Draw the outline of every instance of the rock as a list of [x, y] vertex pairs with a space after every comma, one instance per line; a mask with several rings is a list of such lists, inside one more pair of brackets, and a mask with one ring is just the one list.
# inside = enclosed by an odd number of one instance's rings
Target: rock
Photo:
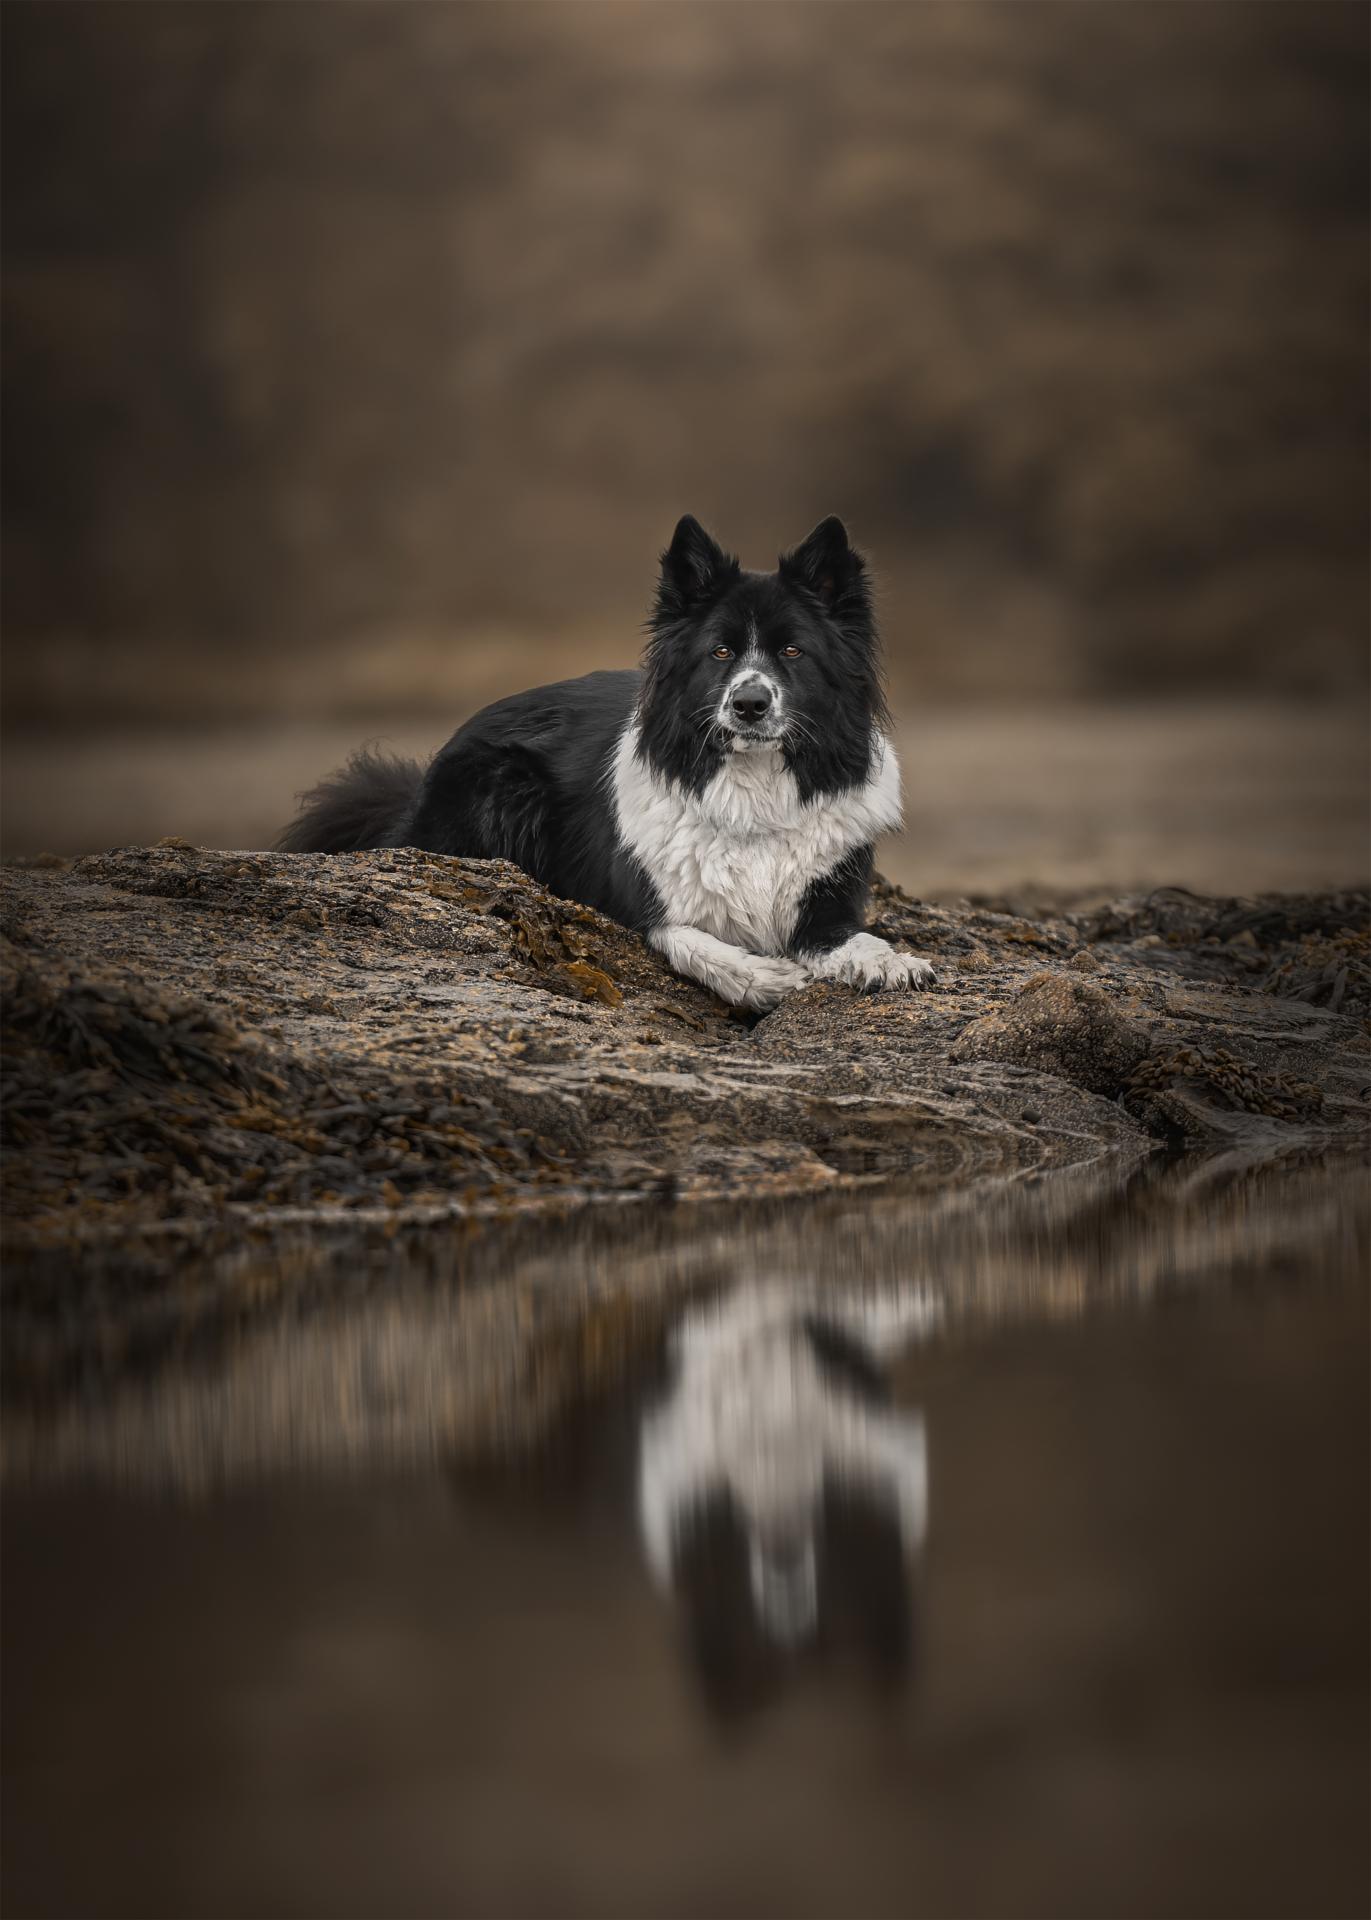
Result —
[[[1218, 1140], [1265, 1158], [1364, 1127], [1371, 981], [1353, 895], [1332, 897], [1324, 934], [1317, 903], [1185, 902], [1157, 947], [1158, 912], [1127, 902], [1086, 919], [916, 905], [883, 883], [874, 892], [872, 930], [934, 959], [940, 984], [924, 993], [862, 994], [817, 983], [763, 1018], [740, 1015], [674, 974], [632, 934], [588, 909], [553, 897], [512, 866], [395, 850], [331, 857], [205, 852], [171, 844], [89, 856], [60, 867], [12, 867], [3, 874], [5, 1208], [11, 1254], [77, 1245], [181, 1245], [333, 1223], [410, 1225], [631, 1199], [675, 1202], [807, 1193], [901, 1173], [943, 1189], [983, 1176], [1144, 1157], [1155, 1139]], [[1270, 991], [1253, 985], [1248, 953], [1212, 933], [1251, 923], [1269, 961]], [[1090, 979], [1072, 960], [1094, 941]]]
[[1055, 1075], [1089, 1091], [1110, 1096], [1118, 1095], [1152, 1048], [1146, 1028], [1120, 1013], [1100, 986], [1060, 973], [1040, 972], [1024, 983], [1004, 1008], [990, 1012], [967, 1028], [951, 1050], [953, 1059], [1003, 1061]]

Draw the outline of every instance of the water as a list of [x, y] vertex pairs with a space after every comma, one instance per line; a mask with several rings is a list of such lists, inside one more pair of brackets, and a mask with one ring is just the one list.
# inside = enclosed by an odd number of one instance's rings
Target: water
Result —
[[[66, 1350], [6, 1407], [3, 1906], [14, 1915], [1356, 1914], [1368, 1906], [1368, 1331], [1365, 1179], [1355, 1171], [1246, 1176], [1182, 1167], [940, 1198], [911, 1192], [720, 1216], [658, 1214], [561, 1230], [234, 1259], [218, 1279], [219, 1312], [188, 1339], [147, 1341], [106, 1364]], [[23, 1289], [12, 1339], [29, 1358], [43, 1349]]]

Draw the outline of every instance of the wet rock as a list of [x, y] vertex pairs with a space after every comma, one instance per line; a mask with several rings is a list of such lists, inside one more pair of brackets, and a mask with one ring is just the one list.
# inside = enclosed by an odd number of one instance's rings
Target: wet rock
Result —
[[952, 1050], [954, 1060], [1004, 1061], [1042, 1071], [1098, 1094], [1117, 1095], [1150, 1050], [1151, 1042], [1144, 1027], [1123, 1015], [1099, 986], [1064, 973], [1038, 972], [1022, 985], [1007, 1004], [976, 1021], [959, 1037]]
[[[81, 1244], [190, 1243], [314, 1225], [417, 1224], [614, 1202], [776, 1196], [906, 1174], [943, 1189], [986, 1176], [1146, 1155], [1156, 1138], [1243, 1140], [1261, 1158], [1365, 1125], [1368, 1051], [1353, 896], [1332, 896], [1324, 932], [1314, 902], [1125, 904], [1086, 919], [926, 906], [878, 883], [872, 930], [935, 960], [939, 984], [928, 992], [867, 995], [821, 983], [794, 994], [765, 1019], [739, 1015], [675, 974], [635, 936], [581, 905], [556, 899], [513, 867], [398, 850], [334, 857], [205, 852], [172, 843], [5, 871], [1, 884], [5, 1210], [11, 1252]], [[1235, 933], [1250, 929], [1261, 943], [1261, 982]]]

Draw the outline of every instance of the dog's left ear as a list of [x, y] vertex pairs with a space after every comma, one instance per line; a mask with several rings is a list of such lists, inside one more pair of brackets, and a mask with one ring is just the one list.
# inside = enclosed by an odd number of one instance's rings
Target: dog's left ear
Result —
[[851, 547], [845, 526], [838, 516], [829, 516], [820, 522], [794, 550], [779, 557], [781, 574], [804, 586], [831, 609], [849, 589], [863, 582], [865, 567], [861, 555]]

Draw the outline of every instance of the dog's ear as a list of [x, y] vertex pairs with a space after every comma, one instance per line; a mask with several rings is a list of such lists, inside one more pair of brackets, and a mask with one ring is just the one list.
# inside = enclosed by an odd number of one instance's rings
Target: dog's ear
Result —
[[678, 522], [670, 544], [661, 557], [661, 575], [659, 587], [659, 609], [669, 613], [684, 613], [716, 595], [740, 570], [737, 558], [726, 553], [692, 515], [685, 515]]
[[849, 591], [863, 582], [865, 567], [861, 555], [851, 547], [845, 526], [837, 516], [827, 516], [792, 552], [780, 556], [779, 564], [782, 575], [803, 586], [831, 609], [835, 607]]

